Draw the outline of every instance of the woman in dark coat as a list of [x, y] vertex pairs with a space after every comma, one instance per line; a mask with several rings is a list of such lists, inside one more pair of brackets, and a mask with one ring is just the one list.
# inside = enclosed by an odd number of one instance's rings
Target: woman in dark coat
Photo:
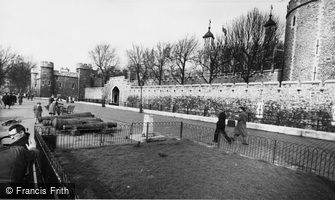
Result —
[[216, 128], [214, 138], [214, 142], [218, 142], [218, 138], [219, 134], [222, 134], [230, 145], [231, 143], [231, 139], [227, 134], [225, 131], [225, 127], [226, 115], [224, 111], [220, 113], [218, 117], [218, 121], [216, 125]]
[[248, 117], [246, 113], [246, 109], [244, 107], [240, 107], [240, 113], [238, 117], [238, 122], [234, 130], [234, 136], [233, 141], [237, 139], [241, 134], [242, 138], [242, 144], [247, 145], [248, 145], [247, 140], [248, 133], [247, 130], [246, 125], [247, 119]]

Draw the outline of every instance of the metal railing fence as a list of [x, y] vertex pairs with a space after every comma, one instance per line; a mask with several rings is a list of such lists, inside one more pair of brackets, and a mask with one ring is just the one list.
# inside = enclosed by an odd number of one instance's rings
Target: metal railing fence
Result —
[[[54, 153], [52, 153], [48, 146], [42, 137], [39, 133], [35, 131], [35, 134], [36, 146], [39, 151], [39, 155], [36, 164], [38, 173], [39, 185], [52, 184], [56, 184], [59, 186], [63, 186], [68, 189], [70, 190], [69, 195], [69, 199], [74, 197], [71, 197], [71, 194], [75, 194], [74, 188], [68, 185], [71, 183], [70, 180], [59, 163], [55, 157]], [[53, 198], [57, 199], [57, 195]], [[74, 198], [78, 198], [77, 194]]]
[[[53, 146], [57, 149], [70, 149], [100, 147], [109, 145], [128, 144], [134, 143], [140, 140], [144, 141], [153, 137], [165, 137], [183, 139], [187, 139], [210, 146], [214, 146], [223, 151], [236, 153], [245, 156], [255, 159], [266, 161], [273, 164], [316, 174], [331, 180], [335, 180], [335, 152], [324, 150], [316, 147], [299, 144], [256, 136], [250, 136], [246, 139], [249, 145], [242, 145], [242, 141], [238, 140], [230, 144], [221, 136], [218, 143], [213, 143], [214, 128], [180, 122], [156, 122], [152, 123], [136, 123], [120, 125], [116, 128], [102, 130], [96, 132], [83, 130], [76, 132], [70, 130], [60, 131], [51, 131], [46, 128], [37, 131], [42, 131], [42, 137], [46, 135], [54, 137], [53, 143], [48, 146]], [[53, 156], [48, 151], [45, 156]], [[56, 163], [54, 168], [58, 169], [59, 167]], [[53, 164], [53, 159], [49, 163]], [[44, 147], [48, 145], [43, 144]]]

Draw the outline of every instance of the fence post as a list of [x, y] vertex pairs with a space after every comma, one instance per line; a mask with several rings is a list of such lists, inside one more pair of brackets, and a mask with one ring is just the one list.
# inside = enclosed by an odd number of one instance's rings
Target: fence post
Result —
[[317, 121], [317, 125], [316, 129], [318, 132], [319, 128], [319, 123], [320, 121], [318, 116]]
[[148, 141], [148, 137], [149, 127], [149, 122], [147, 122], [146, 126], [147, 124], [146, 135], [146, 141]]
[[183, 131], [183, 122], [181, 120], [180, 129], [180, 141], [182, 139]]
[[106, 124], [100, 133], [100, 146], [102, 146], [103, 140], [103, 138], [102, 138], [105, 133], [107, 133], [107, 128], [108, 128]]
[[218, 135], [218, 143], [217, 141], [218, 145], [217, 143], [218, 150], [220, 148], [221, 140], [221, 132], [219, 132]]
[[130, 132], [130, 140], [132, 143], [132, 139], [133, 129], [133, 123], [131, 123]]
[[273, 153], [273, 158], [272, 162], [274, 165], [275, 161], [276, 153], [277, 144], [277, 140], [274, 140], [274, 144]]

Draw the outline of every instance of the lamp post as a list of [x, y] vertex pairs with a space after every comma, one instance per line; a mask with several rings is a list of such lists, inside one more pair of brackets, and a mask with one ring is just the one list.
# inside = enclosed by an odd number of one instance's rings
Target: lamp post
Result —
[[142, 99], [143, 95], [142, 97], [143, 84], [143, 81], [140, 81], [140, 89], [141, 93], [140, 94], [140, 104], [139, 113], [143, 113], [143, 103]]

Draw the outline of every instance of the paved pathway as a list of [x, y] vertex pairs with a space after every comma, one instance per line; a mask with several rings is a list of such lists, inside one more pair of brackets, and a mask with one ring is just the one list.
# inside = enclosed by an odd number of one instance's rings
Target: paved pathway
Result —
[[[76, 103], [76, 105], [74, 112], [92, 112], [95, 116], [100, 118], [106, 121], [112, 121], [117, 122], [120, 124], [124, 124], [134, 122], [142, 122], [144, 115], [143, 113], [103, 107], [99, 104], [93, 105], [92, 104], [88, 105], [89, 104]], [[17, 105], [17, 104], [10, 109], [0, 109], [0, 119], [1, 123], [6, 120], [14, 118], [22, 120], [22, 124], [26, 126], [32, 132], [34, 125], [34, 115], [32, 110], [37, 101], [41, 102], [43, 107], [48, 104], [48, 100], [44, 99], [39, 99], [37, 98], [32, 101], [28, 101], [24, 99], [23, 105]], [[329, 141], [288, 135], [276, 133], [257, 130], [253, 130], [249, 129], [249, 135], [259, 136], [295, 143], [308, 145], [315, 146], [328, 150], [335, 151], [335, 141]], [[208, 127], [214, 128], [215, 124], [213, 123], [191, 120], [177, 118], [173, 117], [169, 117], [160, 115], [154, 115], [154, 121], [159, 122], [182, 121], [186, 123]], [[6, 134], [9, 127], [0, 126], [0, 137]], [[233, 129], [231, 127], [227, 127], [227, 132], [232, 132]], [[48, 115], [46, 110], [43, 110], [42, 116]]]

